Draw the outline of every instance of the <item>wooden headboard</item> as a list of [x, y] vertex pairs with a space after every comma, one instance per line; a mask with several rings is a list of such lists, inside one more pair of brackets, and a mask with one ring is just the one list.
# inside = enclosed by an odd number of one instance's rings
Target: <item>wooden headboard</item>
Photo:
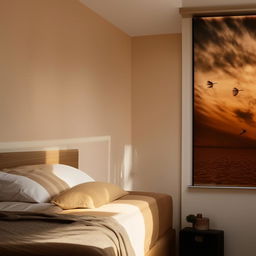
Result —
[[12, 152], [0, 153], [0, 170], [4, 168], [8, 168], [25, 165], [42, 164], [58, 164], [58, 163], [67, 165], [72, 166], [76, 168], [78, 168], [78, 150], [76, 149], [70, 149], [68, 150], [61, 150], [41, 151], [19, 152]]

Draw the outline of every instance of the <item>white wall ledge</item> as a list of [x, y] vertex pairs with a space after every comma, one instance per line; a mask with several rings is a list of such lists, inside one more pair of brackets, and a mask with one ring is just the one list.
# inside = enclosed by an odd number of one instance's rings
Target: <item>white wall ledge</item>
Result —
[[232, 186], [216, 186], [204, 185], [206, 186], [202, 185], [188, 185], [187, 187], [190, 189], [234, 189], [249, 190], [256, 190], [256, 187], [248, 187]]
[[180, 13], [182, 17], [186, 18], [194, 16], [198, 16], [209, 15], [209, 16], [214, 15], [226, 15], [245, 14], [256, 14], [256, 4], [250, 4], [245, 5], [225, 5], [221, 6], [199, 7], [186, 7], [180, 8]]

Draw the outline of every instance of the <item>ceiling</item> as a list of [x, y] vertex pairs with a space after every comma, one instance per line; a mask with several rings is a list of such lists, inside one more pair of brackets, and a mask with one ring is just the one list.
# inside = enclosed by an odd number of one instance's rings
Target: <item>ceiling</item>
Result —
[[179, 14], [179, 8], [181, 5], [182, 0], [80, 0], [81, 2], [94, 11], [111, 23], [126, 33], [131, 36], [150, 35], [158, 34], [177, 33], [181, 33], [181, 18]]

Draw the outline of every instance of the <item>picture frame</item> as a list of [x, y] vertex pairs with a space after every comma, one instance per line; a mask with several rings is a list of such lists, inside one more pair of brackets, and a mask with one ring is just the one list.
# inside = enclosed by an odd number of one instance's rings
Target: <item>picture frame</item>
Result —
[[204, 16], [194, 16], [192, 22], [193, 30], [193, 151], [192, 155], [193, 161], [193, 186], [224, 187], [246, 187], [256, 188], [256, 81], [255, 77], [256, 71], [256, 14], [248, 15], [226, 15]]

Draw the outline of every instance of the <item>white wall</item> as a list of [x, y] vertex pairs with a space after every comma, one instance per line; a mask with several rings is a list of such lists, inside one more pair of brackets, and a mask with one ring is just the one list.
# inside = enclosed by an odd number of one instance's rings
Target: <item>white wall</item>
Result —
[[182, 59], [183, 65], [182, 78], [183, 80], [182, 85], [183, 89], [182, 98], [183, 103], [182, 112], [182, 193], [182, 226], [188, 226], [184, 218], [189, 214], [202, 213], [210, 218], [210, 227], [214, 229], [223, 229], [225, 233], [225, 256], [256, 256], [255, 232], [256, 224], [255, 218], [256, 210], [256, 190], [212, 189], [190, 189], [186, 186], [191, 185], [192, 163], [192, 114], [192, 55], [191, 22], [191, 18], [184, 18], [182, 26]]

